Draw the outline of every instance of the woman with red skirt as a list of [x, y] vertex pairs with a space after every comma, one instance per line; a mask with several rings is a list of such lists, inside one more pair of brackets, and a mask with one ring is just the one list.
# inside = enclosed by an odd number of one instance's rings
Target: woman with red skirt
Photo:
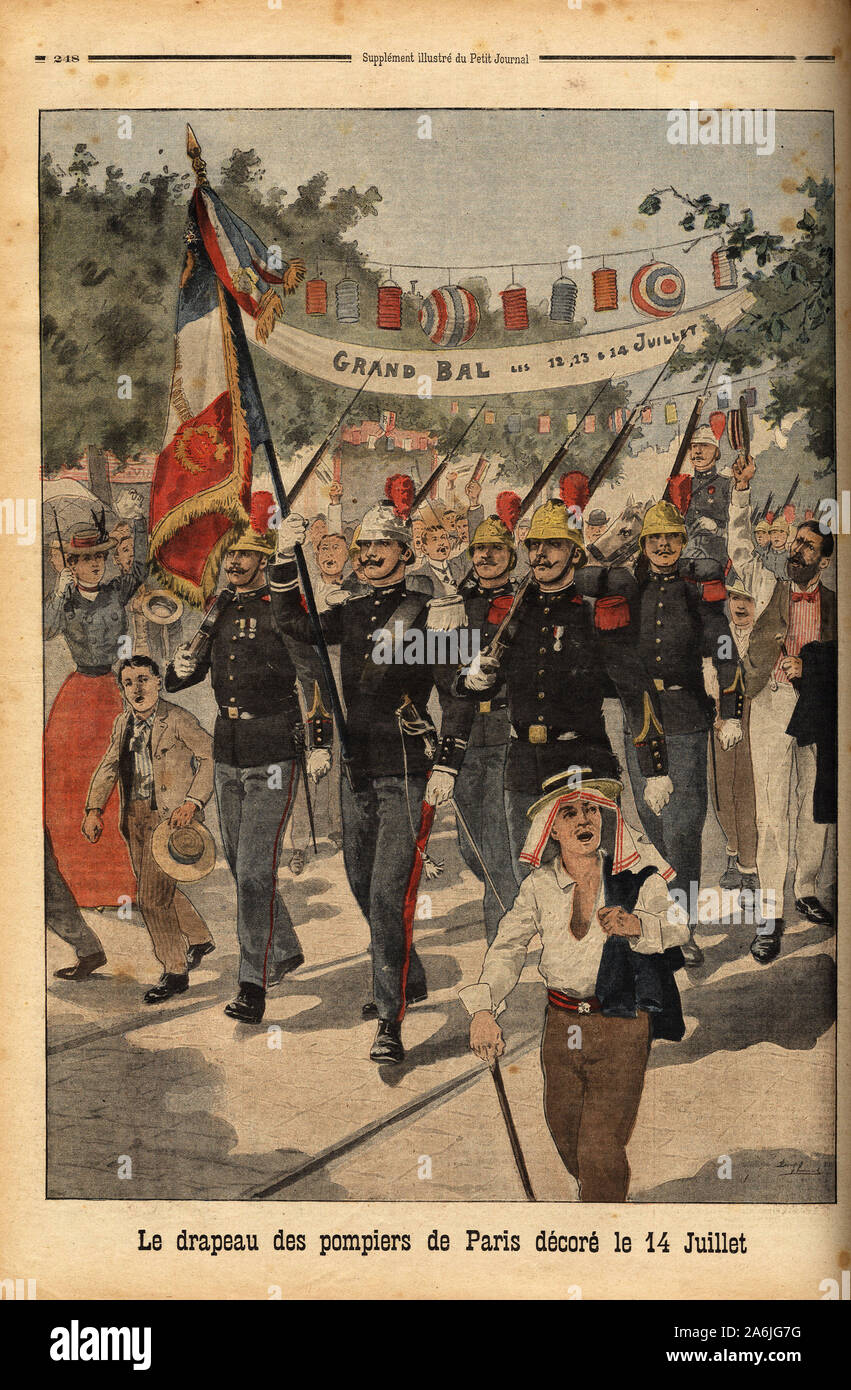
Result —
[[132, 493], [121, 511], [134, 513], [134, 558], [128, 571], [103, 584], [107, 552], [114, 547], [101, 524], [76, 527], [65, 542], [66, 564], [44, 606], [44, 639], [63, 635], [77, 667], [63, 684], [53, 704], [46, 727], [44, 749], [45, 822], [52, 841], [59, 869], [80, 907], [116, 906], [122, 898], [134, 899], [135, 882], [126, 845], [118, 829], [118, 797], [113, 795], [104, 812], [104, 831], [95, 845], [84, 840], [81, 830], [88, 786], [124, 704], [112, 670], [119, 657], [119, 640], [129, 632], [125, 606], [144, 578], [147, 554], [147, 534], [138, 496]]

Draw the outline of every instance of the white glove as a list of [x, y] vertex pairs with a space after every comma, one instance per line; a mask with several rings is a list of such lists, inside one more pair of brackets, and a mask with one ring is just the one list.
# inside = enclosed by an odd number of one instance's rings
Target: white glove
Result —
[[303, 545], [307, 530], [307, 521], [301, 516], [293, 512], [279, 521], [277, 546], [278, 554], [283, 557], [291, 558], [297, 546]]
[[427, 804], [437, 807], [443, 804], [453, 796], [455, 784], [455, 775], [447, 771], [441, 770], [434, 770], [428, 780], [425, 791], [424, 799]]
[[743, 737], [742, 725], [740, 719], [731, 719], [721, 720], [717, 727], [718, 739], [722, 749], [727, 750], [737, 745]]
[[497, 683], [499, 670], [499, 663], [496, 659], [486, 656], [479, 650], [464, 673], [464, 684], [469, 691], [476, 692], [483, 692], [490, 689]]
[[673, 785], [671, 780], [667, 775], [648, 778], [644, 791], [644, 800], [654, 814], [659, 815], [667, 803], [673, 791]]
[[177, 678], [181, 680], [188, 678], [194, 671], [198, 661], [188, 653], [188, 644], [182, 644], [175, 652], [172, 662], [172, 667]]
[[60, 597], [64, 597], [74, 586], [75, 582], [73, 572], [67, 565], [60, 573], [57, 583], [55, 593]]
[[306, 763], [308, 776], [314, 783], [318, 783], [329, 772], [331, 764], [331, 754], [329, 750], [324, 748], [315, 748], [308, 753]]
[[140, 494], [132, 489], [118, 496], [113, 507], [117, 516], [126, 521], [141, 517], [145, 514], [143, 500]]
[[712, 534], [718, 532], [718, 525], [712, 518], [706, 517], [701, 517], [698, 521], [695, 529], [702, 530]]

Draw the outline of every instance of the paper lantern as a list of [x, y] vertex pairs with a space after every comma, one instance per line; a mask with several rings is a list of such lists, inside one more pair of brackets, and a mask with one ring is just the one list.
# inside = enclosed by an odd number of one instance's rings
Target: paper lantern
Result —
[[552, 321], [573, 322], [578, 291], [575, 282], [568, 277], [562, 276], [554, 282], [552, 287], [549, 316]]
[[338, 322], [357, 323], [360, 317], [359, 306], [359, 288], [357, 282], [352, 279], [343, 279], [336, 284], [335, 291], [336, 315]]
[[566, 420], [566, 424], [568, 432], [572, 432], [576, 429], [578, 421], [578, 417], [576, 413], [568, 413]]
[[641, 312], [657, 318], [669, 317], [681, 306], [684, 300], [685, 286], [682, 274], [673, 266], [667, 263], [654, 261], [640, 267], [633, 277], [630, 288], [630, 295], [633, 306]]
[[472, 292], [460, 286], [447, 285], [434, 290], [423, 300], [419, 313], [419, 323], [426, 336], [437, 346], [443, 348], [455, 348], [469, 340], [476, 331], [479, 321], [479, 306]]
[[526, 330], [529, 325], [526, 291], [525, 287], [517, 286], [512, 281], [511, 285], [501, 292], [505, 328], [511, 331]]
[[307, 281], [305, 289], [306, 295], [306, 315], [324, 315], [327, 311], [327, 282], [319, 277]]
[[730, 257], [726, 248], [720, 248], [712, 253], [711, 259], [714, 287], [720, 290], [732, 289], [737, 286], [737, 271], [735, 263]]
[[401, 330], [402, 294], [401, 287], [390, 278], [379, 286], [378, 293], [377, 324], [379, 328], [390, 330]]
[[711, 413], [709, 417], [709, 425], [715, 438], [720, 442], [726, 427], [726, 413], [722, 410]]
[[665, 406], [665, 422], [670, 425], [678, 423], [678, 416], [677, 407], [675, 402], [668, 402]]
[[758, 397], [756, 388], [749, 387], [743, 393], [746, 404], [752, 410], [757, 404]]
[[589, 415], [585, 417], [584, 432], [588, 433], [592, 433], [596, 431], [596, 415]]
[[537, 432], [540, 434], [550, 434], [551, 420], [549, 415], [539, 415], [537, 421]]
[[495, 424], [495, 412], [492, 410], [486, 409], [483, 416], [485, 424]]
[[720, 410], [726, 411], [729, 407], [731, 402], [729, 387], [725, 387], [717, 392], [717, 405]]
[[509, 434], [519, 434], [521, 429], [521, 416], [518, 414], [510, 414], [507, 419], [507, 429]]
[[459, 407], [457, 399], [450, 402], [450, 414], [457, 414]]
[[643, 424], [651, 424], [653, 416], [652, 406], [646, 406], [642, 408], [641, 417]]
[[616, 270], [604, 266], [593, 271], [592, 280], [594, 308], [596, 312], [603, 312], [617, 309], [618, 305], [617, 282]]

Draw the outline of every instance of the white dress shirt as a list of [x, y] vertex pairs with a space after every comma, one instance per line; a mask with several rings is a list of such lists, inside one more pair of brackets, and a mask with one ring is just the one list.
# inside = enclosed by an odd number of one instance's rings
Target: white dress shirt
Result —
[[[560, 856], [530, 872], [521, 885], [514, 904], [500, 922], [496, 936], [486, 954], [479, 981], [460, 990], [460, 997], [471, 1015], [481, 1010], [500, 1012], [505, 999], [520, 978], [531, 939], [538, 933], [543, 943], [538, 968], [548, 987], [574, 998], [588, 998], [594, 994], [603, 948], [607, 939], [597, 915], [604, 902], [602, 853], [598, 851], [601, 867], [600, 888], [588, 933], [578, 940], [570, 930], [575, 882], [564, 866]], [[661, 874], [653, 873], [642, 883], [633, 912], [641, 924], [641, 937], [627, 939], [632, 950], [640, 954], [656, 954], [688, 940], [688, 915], [675, 903]]]

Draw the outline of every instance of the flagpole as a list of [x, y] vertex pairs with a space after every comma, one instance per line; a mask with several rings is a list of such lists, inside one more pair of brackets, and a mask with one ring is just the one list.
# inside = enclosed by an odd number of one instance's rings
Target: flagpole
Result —
[[[317, 653], [331, 704], [339, 741], [342, 763], [348, 777], [350, 777], [349, 760], [350, 755], [344, 713], [320, 619], [306, 560], [302, 547], [296, 546], [295, 557], [306, 608], [314, 630], [314, 647]], [[274, 446], [270, 438], [266, 438], [263, 442], [277, 504], [281, 517], [286, 517], [291, 510]], [[191, 126], [186, 124], [186, 147], [198, 185], [207, 185], [206, 164], [202, 157], [201, 148]], [[262, 406], [259, 388], [255, 374], [253, 383]], [[263, 413], [268, 428], [268, 421], [264, 408]]]

